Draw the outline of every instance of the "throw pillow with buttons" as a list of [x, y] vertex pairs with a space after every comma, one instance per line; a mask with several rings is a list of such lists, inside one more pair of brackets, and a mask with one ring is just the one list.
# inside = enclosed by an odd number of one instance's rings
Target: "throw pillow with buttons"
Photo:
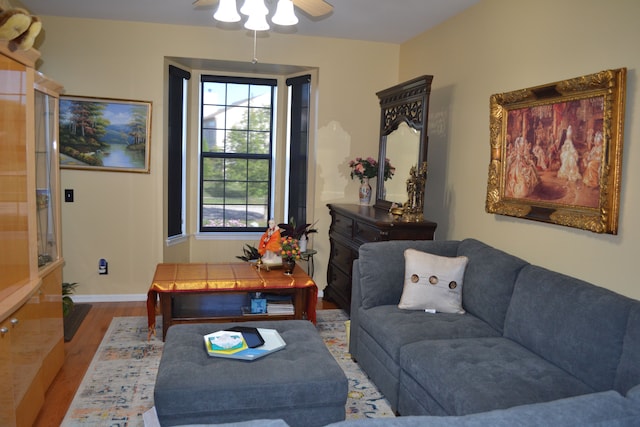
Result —
[[405, 272], [403, 292], [398, 307], [402, 309], [413, 310], [421, 310], [437, 312], [462, 314], [466, 312], [462, 307], [462, 292], [464, 273], [468, 260], [466, 256], [454, 257], [444, 257], [408, 248], [404, 253], [405, 261]]

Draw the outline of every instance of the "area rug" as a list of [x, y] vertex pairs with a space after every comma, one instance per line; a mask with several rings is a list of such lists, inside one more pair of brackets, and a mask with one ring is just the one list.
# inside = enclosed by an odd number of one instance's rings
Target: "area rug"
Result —
[[[84, 377], [69, 409], [62, 423], [64, 427], [85, 426], [137, 427], [149, 427], [154, 425], [153, 391], [159, 362], [162, 353], [163, 343], [161, 339], [161, 317], [156, 323], [157, 327], [156, 336], [147, 341], [147, 321], [145, 317], [115, 317], [112, 322], [103, 339]], [[317, 314], [317, 327], [325, 343], [349, 380], [349, 392], [346, 407], [346, 419], [389, 417], [395, 416], [388, 403], [348, 354], [345, 325], [347, 318], [342, 310], [320, 310]]]

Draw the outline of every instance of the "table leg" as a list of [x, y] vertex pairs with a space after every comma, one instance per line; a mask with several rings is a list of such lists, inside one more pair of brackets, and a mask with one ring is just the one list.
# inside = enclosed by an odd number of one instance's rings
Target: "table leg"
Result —
[[294, 294], [294, 318], [300, 320], [305, 318], [307, 303], [307, 294], [306, 289], [302, 288], [296, 288]]
[[162, 316], [162, 330], [163, 328], [162, 337], [163, 341], [165, 340], [167, 331], [172, 323], [172, 298], [170, 293], [165, 293], [163, 292], [159, 294], [160, 296], [160, 305]]

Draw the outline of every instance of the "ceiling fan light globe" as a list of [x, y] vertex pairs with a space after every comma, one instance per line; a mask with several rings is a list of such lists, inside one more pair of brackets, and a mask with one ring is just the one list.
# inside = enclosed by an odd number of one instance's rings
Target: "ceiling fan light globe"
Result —
[[266, 16], [269, 12], [269, 11], [264, 2], [264, 0], [245, 0], [243, 5], [240, 10], [241, 14], [251, 17], [253, 15], [261, 15]]
[[223, 22], [227, 22], [231, 23], [240, 21], [241, 18], [237, 11], [236, 4], [236, 0], [220, 0], [218, 7], [216, 11], [213, 16], [217, 21]]
[[244, 25], [245, 28], [250, 30], [257, 31], [266, 31], [270, 29], [270, 27], [266, 19], [266, 15], [257, 14], [259, 15], [253, 14], [255, 15], [250, 15]]
[[272, 18], [272, 23], [283, 26], [291, 26], [296, 24], [299, 22], [297, 16], [295, 15], [293, 1], [291, 0], [278, 0], [276, 12]]

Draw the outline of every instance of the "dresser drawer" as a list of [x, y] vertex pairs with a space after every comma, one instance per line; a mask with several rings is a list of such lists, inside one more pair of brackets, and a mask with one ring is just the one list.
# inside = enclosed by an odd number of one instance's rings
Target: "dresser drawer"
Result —
[[334, 299], [340, 299], [345, 303], [346, 307], [350, 306], [351, 297], [352, 279], [350, 274], [347, 274], [333, 264], [330, 264], [328, 274], [330, 293], [330, 297]]
[[348, 247], [334, 240], [331, 243], [331, 255], [330, 259], [332, 264], [336, 266], [342, 270], [346, 273], [350, 274], [354, 257], [352, 250]]
[[330, 231], [344, 236], [350, 239], [352, 238], [353, 230], [353, 226], [354, 222], [353, 219], [336, 213], [334, 213]]
[[384, 237], [389, 233], [378, 228], [359, 222], [355, 222], [354, 239], [359, 241], [366, 242], [375, 242], [383, 240], [388, 240]]

